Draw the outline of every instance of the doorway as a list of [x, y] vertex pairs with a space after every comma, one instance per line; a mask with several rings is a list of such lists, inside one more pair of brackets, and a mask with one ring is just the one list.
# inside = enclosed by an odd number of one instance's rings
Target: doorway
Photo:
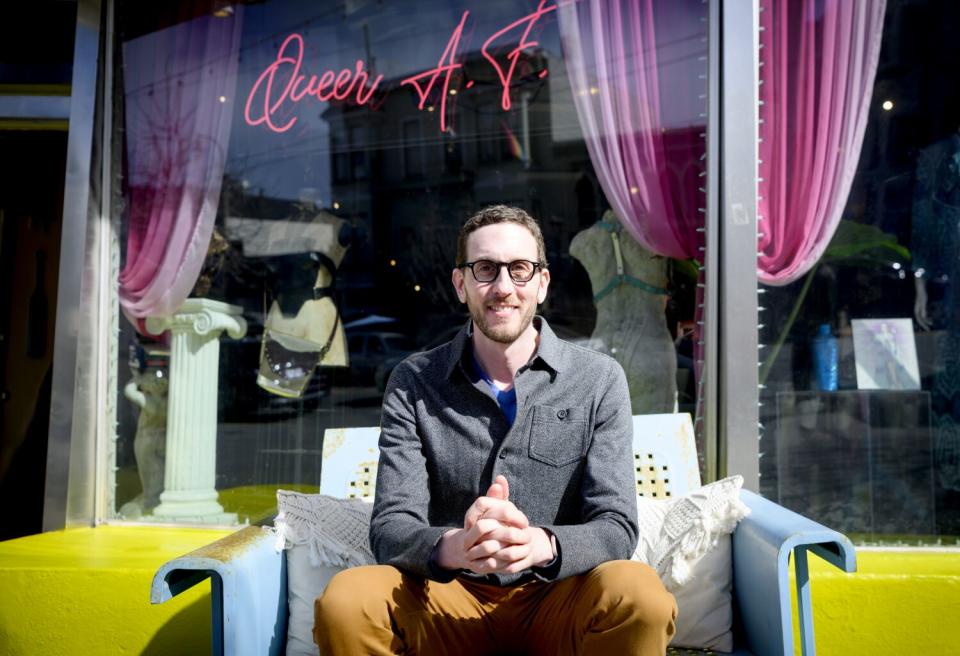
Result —
[[0, 505], [8, 511], [0, 527], [0, 540], [41, 532], [44, 497], [56, 304], [60, 255], [67, 142], [67, 132], [51, 130], [0, 130]]

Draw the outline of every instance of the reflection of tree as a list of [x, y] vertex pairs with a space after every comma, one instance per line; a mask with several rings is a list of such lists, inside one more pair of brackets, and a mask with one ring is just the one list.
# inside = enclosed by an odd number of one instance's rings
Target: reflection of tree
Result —
[[457, 306], [458, 300], [450, 280], [455, 258], [455, 247], [460, 226], [450, 221], [431, 221], [420, 226], [418, 230], [407, 233], [405, 241], [406, 251], [405, 258], [408, 262], [409, 273], [413, 281], [421, 286], [420, 294], [424, 295], [425, 305], [432, 308], [449, 308]]
[[[152, 88], [144, 93], [144, 97], [128, 99], [128, 124], [139, 126], [133, 145], [135, 165], [130, 167], [131, 184], [158, 187], [163, 189], [175, 184], [188, 185], [199, 181], [186, 179], [190, 162], [199, 159], [213, 165], [213, 157], [224, 157], [223, 148], [214, 135], [206, 133], [205, 125], [197, 120], [198, 107], [190, 103], [170, 102], [154, 94]], [[184, 81], [177, 79], [182, 88]]]

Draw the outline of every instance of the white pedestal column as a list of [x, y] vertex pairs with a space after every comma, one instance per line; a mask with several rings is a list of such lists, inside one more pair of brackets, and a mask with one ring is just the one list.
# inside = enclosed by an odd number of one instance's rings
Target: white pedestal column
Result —
[[247, 327], [240, 307], [212, 300], [191, 298], [186, 300], [173, 316], [149, 317], [146, 323], [147, 329], [156, 335], [170, 329], [171, 334], [164, 490], [160, 496], [160, 504], [153, 510], [153, 519], [186, 522], [228, 524], [237, 523], [236, 513], [224, 513], [215, 488], [219, 347], [219, 336], [225, 330], [234, 340], [246, 334]]

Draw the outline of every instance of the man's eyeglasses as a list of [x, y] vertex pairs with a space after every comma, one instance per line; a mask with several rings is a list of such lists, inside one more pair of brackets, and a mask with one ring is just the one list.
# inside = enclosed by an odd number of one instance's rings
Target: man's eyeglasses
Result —
[[470, 268], [476, 281], [482, 283], [493, 282], [499, 275], [501, 267], [506, 267], [510, 278], [517, 283], [529, 282], [539, 269], [545, 268], [543, 263], [526, 260], [516, 260], [509, 262], [498, 262], [484, 259], [471, 262], [460, 263], [457, 268], [465, 267]]

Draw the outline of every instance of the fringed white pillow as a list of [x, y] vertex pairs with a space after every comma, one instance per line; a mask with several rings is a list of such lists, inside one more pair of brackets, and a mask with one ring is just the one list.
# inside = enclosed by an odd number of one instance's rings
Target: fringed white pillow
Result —
[[290, 656], [314, 656], [319, 653], [317, 645], [313, 642], [314, 600], [320, 596], [332, 577], [342, 569], [358, 565], [375, 564], [375, 560], [369, 546], [368, 534], [372, 505], [358, 499], [340, 499], [324, 495], [277, 490], [278, 515], [274, 523], [277, 534], [277, 548], [287, 549], [287, 572], [289, 617], [286, 654]]
[[739, 500], [739, 494], [743, 481], [742, 476], [732, 476], [697, 489], [681, 497], [655, 500], [638, 496], [638, 518], [640, 537], [633, 559], [646, 563], [656, 570], [667, 589], [674, 594], [678, 605], [677, 631], [671, 644], [680, 647], [732, 651], [732, 565], [731, 534], [739, 521], [749, 513], [749, 509]]

